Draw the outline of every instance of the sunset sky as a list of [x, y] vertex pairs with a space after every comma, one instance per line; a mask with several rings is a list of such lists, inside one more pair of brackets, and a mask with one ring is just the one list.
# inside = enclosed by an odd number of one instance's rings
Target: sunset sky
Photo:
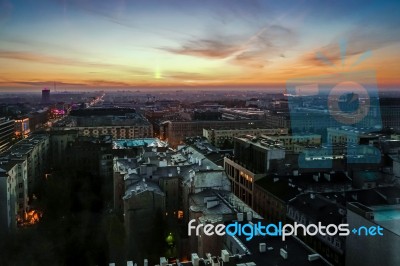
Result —
[[[376, 70], [379, 86], [396, 86], [400, 84], [400, 1], [266, 1], [236, 0], [194, 1], [190, 0], [140, 1], [118, 0], [110, 1], [88, 0], [24, 0], [18, 1], [0, 0], [0, 88], [39, 88], [51, 86], [54, 80], [61, 88], [80, 87], [209, 87], [283, 86], [288, 79], [329, 74], [342, 71]], [[340, 54], [340, 48], [345, 48], [347, 56], [343, 62]], [[318, 60], [315, 54], [323, 55], [328, 59]], [[360, 57], [366, 59], [356, 64]]]

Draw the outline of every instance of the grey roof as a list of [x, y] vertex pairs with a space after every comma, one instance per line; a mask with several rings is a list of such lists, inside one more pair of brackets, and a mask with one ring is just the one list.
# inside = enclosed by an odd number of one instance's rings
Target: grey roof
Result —
[[156, 184], [152, 182], [147, 182], [142, 180], [142, 181], [137, 182], [132, 184], [128, 186], [123, 197], [124, 200], [126, 200], [132, 197], [140, 194], [144, 192], [152, 192], [156, 193], [160, 195], [165, 195], [164, 192], [161, 191], [160, 187]]
[[289, 205], [292, 206], [311, 219], [316, 222], [320, 222], [325, 225], [330, 224], [341, 224], [345, 216], [345, 213], [340, 213], [339, 211], [342, 207], [339, 205], [328, 200], [323, 196], [310, 193], [311, 194], [303, 194], [298, 196], [289, 202]]
[[116, 149], [123, 149], [135, 147], [143, 147], [141, 146], [150, 147], [166, 147], [167, 145], [166, 143], [156, 138], [141, 138], [139, 139], [122, 139], [114, 140], [113, 143], [113, 148]]

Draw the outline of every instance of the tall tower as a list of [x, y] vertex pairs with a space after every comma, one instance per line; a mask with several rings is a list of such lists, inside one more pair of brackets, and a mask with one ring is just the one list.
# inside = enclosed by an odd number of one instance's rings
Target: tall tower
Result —
[[49, 103], [50, 101], [50, 90], [46, 88], [42, 90], [42, 103]]

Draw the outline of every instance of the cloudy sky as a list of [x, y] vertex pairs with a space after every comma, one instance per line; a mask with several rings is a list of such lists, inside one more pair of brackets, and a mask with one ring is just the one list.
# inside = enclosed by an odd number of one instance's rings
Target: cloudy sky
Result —
[[[289, 1], [219, 0], [188, 0], [140, 1], [118, 0], [111, 1], [89, 0], [0, 0], [0, 87], [47, 87], [55, 81], [62, 87], [208, 87], [284, 86], [287, 79], [328, 74], [344, 71], [376, 70], [379, 86], [395, 86], [400, 84], [400, 1], [321, 1], [317, 0]], [[346, 57], [342, 58], [340, 50], [346, 51]]]

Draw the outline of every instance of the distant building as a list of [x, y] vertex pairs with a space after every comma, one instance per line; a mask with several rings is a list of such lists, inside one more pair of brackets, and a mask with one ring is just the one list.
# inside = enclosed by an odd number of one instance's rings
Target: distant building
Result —
[[382, 119], [382, 126], [385, 128], [393, 128], [397, 130], [400, 130], [400, 107], [398, 103], [398, 98], [379, 98], [380, 106], [379, 105], [380, 110]]
[[222, 118], [225, 119], [231, 120], [246, 119], [257, 120], [261, 120], [266, 118], [266, 113], [264, 110], [253, 108], [220, 108], [219, 110], [222, 114]]
[[25, 138], [29, 136], [30, 132], [30, 119], [28, 118], [21, 118], [23, 119], [19, 119], [15, 120], [15, 134], [17, 138]]
[[10, 120], [6, 118], [2, 117], [0, 117], [0, 152], [2, 152], [10, 147], [12, 140], [14, 136], [15, 128], [15, 124], [14, 120]]
[[206, 110], [195, 110], [193, 113], [193, 120], [221, 120], [222, 118], [222, 113], [218, 111]]
[[337, 144], [339, 143], [344, 144], [355, 144], [368, 145], [371, 141], [379, 139], [380, 134], [370, 133], [370, 130], [367, 130], [349, 127], [342, 127], [340, 128], [327, 128], [327, 135], [328, 143]]
[[315, 134], [311, 134], [303, 133], [305, 134], [287, 135], [272, 135], [267, 137], [271, 139], [272, 140], [277, 141], [282, 143], [285, 148], [287, 152], [299, 153], [305, 149], [308, 148], [313, 147], [311, 148], [319, 147], [321, 144], [321, 135]]
[[43, 108], [43, 109], [36, 111], [32, 113], [28, 114], [29, 119], [29, 123], [30, 131], [32, 132], [34, 131], [43, 125], [47, 122], [48, 122], [49, 117], [50, 109], [46, 108]]
[[288, 128], [255, 128], [233, 129], [235, 128], [227, 129], [222, 128], [218, 129], [210, 128], [211, 129], [203, 128], [203, 136], [213, 145], [217, 147], [223, 147], [225, 143], [233, 144], [233, 138], [236, 137], [248, 135], [260, 136], [261, 135], [288, 135]]
[[74, 127], [70, 127], [67, 129], [77, 129], [80, 135], [97, 137], [103, 135], [111, 135], [115, 139], [140, 138], [149, 138], [153, 137], [153, 128], [151, 123], [146, 118], [139, 114], [134, 109], [124, 108], [92, 108], [94, 109], [75, 110], [71, 111], [70, 116], [75, 120], [76, 126]]
[[42, 92], [42, 103], [49, 103], [50, 101], [50, 89], [43, 89]]
[[290, 116], [288, 112], [271, 112], [266, 116], [267, 126], [271, 127], [282, 128], [291, 128], [291, 125]]
[[162, 123], [160, 130], [160, 139], [168, 141], [171, 147], [176, 147], [177, 145], [182, 144], [185, 138], [188, 137], [203, 136], [203, 128], [223, 129], [221, 128], [227, 129], [248, 128], [267, 127], [267, 120], [249, 120], [219, 120], [201, 121], [203, 120], [195, 121], [166, 121]]

